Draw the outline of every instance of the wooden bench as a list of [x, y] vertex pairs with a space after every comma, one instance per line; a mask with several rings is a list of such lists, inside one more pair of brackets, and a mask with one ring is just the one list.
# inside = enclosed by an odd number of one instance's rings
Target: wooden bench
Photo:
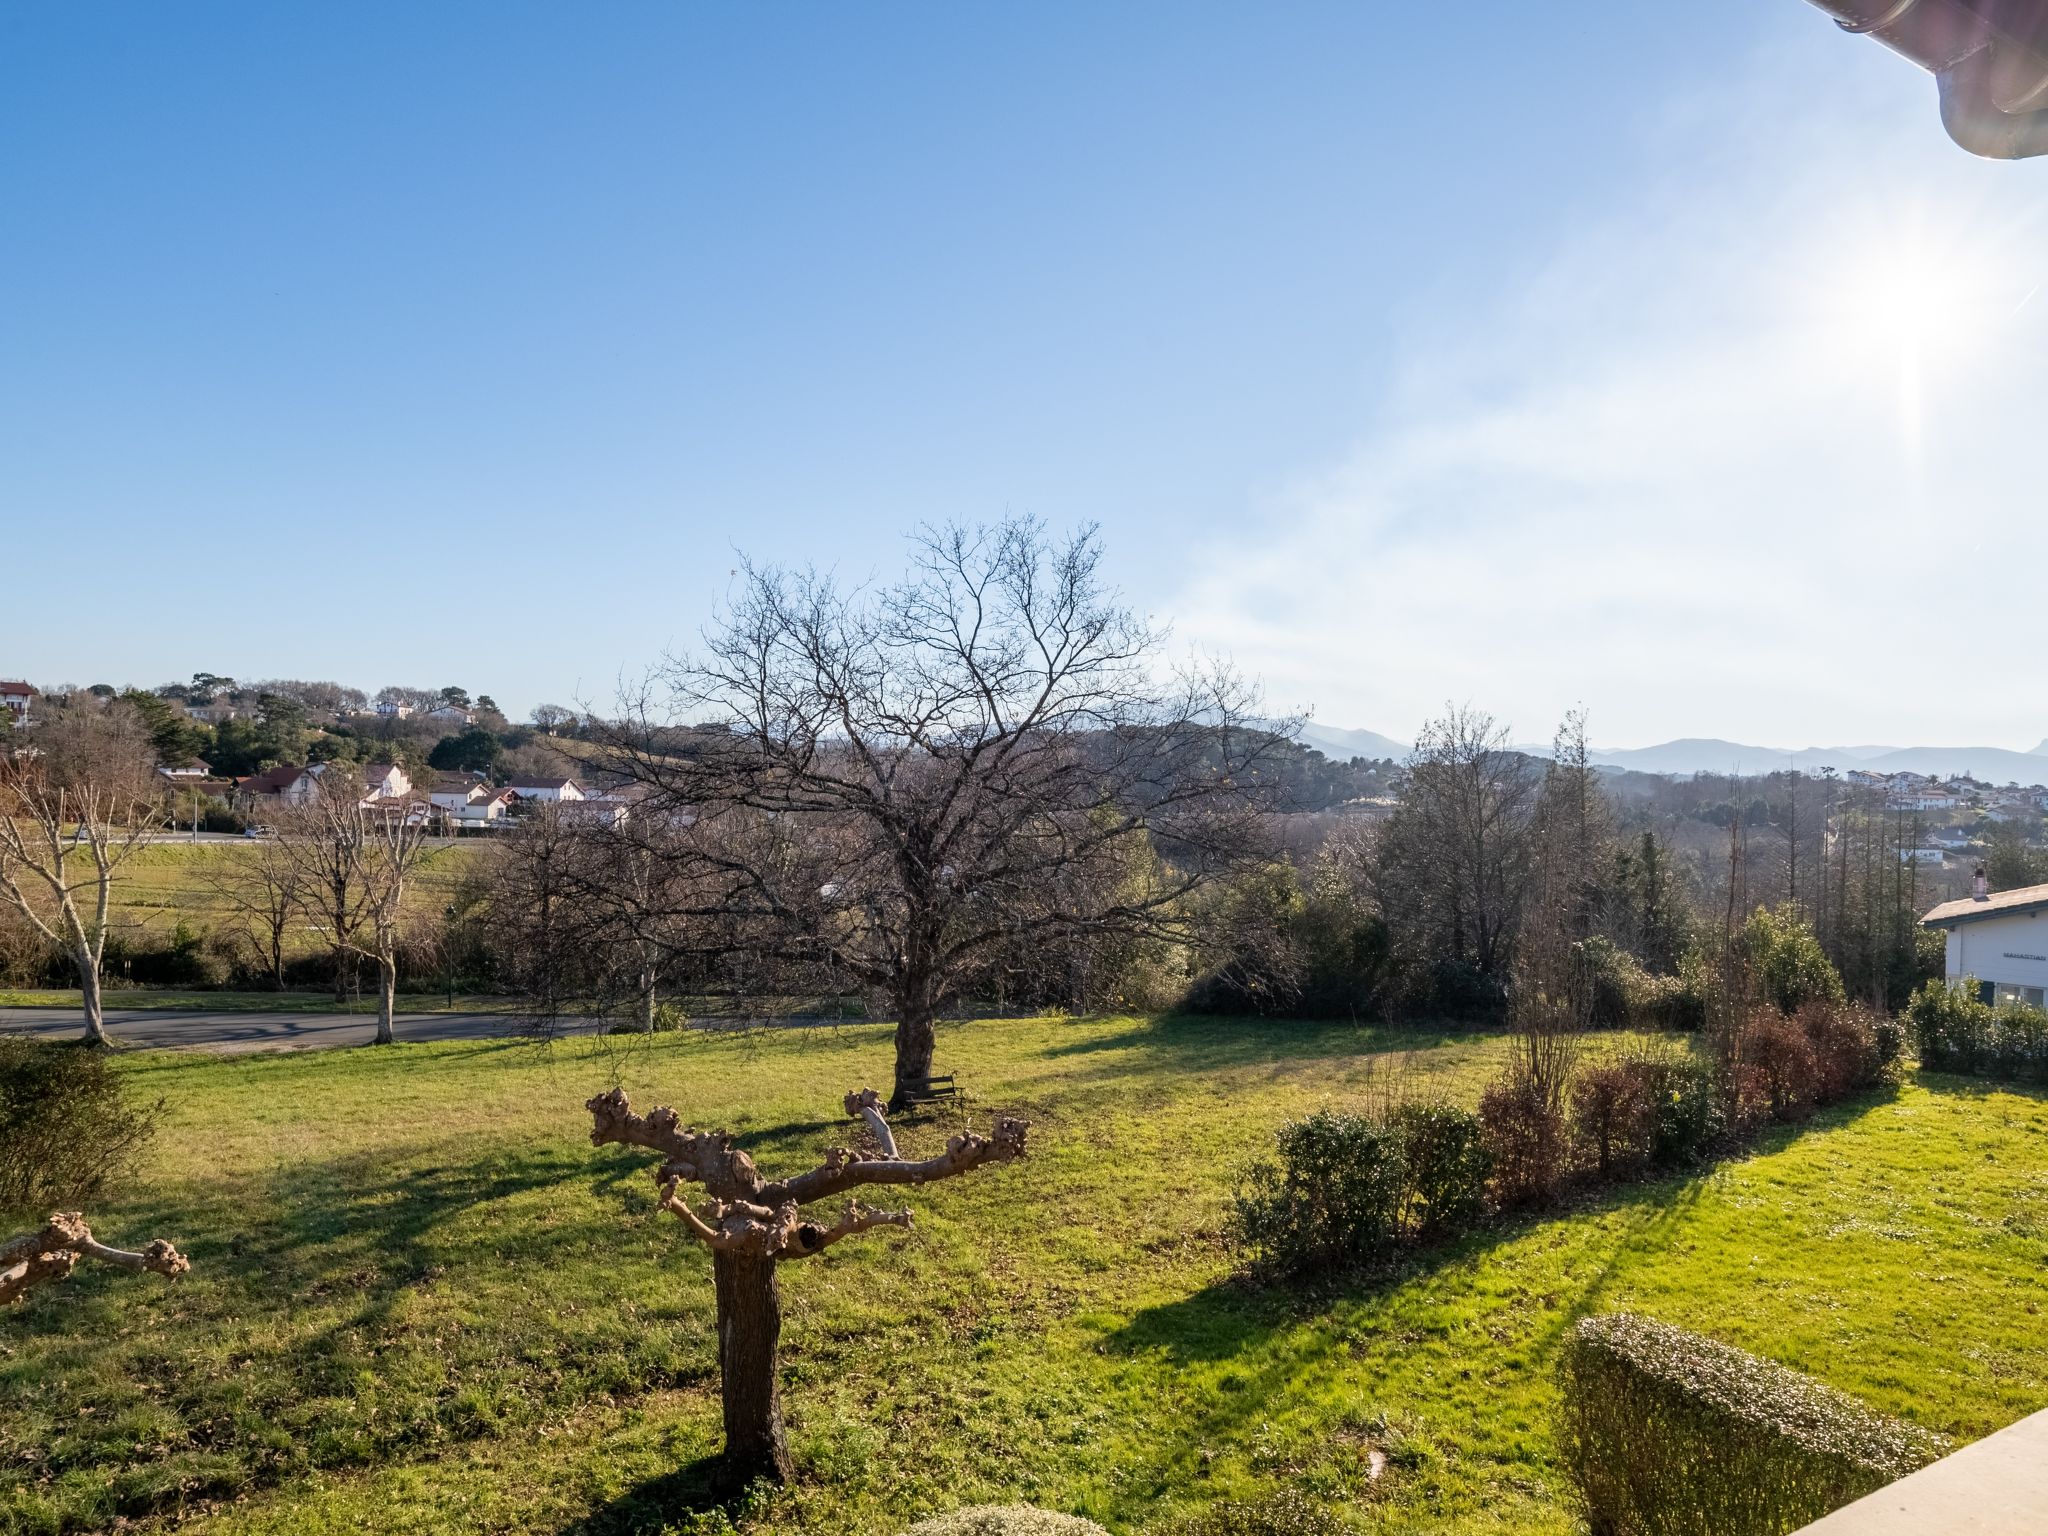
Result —
[[906, 1083], [902, 1090], [904, 1101], [909, 1104], [934, 1103], [958, 1097], [960, 1092], [953, 1076], [947, 1075]]

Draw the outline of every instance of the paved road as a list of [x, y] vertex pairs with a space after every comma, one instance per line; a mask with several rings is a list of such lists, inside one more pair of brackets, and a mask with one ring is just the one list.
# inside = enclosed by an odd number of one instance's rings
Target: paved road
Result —
[[[373, 1039], [375, 1022], [373, 1014], [135, 1009], [108, 1009], [104, 1017], [109, 1031], [121, 1044], [150, 1049], [204, 1049], [219, 1052], [319, 1048], [365, 1044]], [[400, 1013], [393, 1023], [399, 1040], [424, 1041], [499, 1037], [516, 1032], [518, 1019], [502, 1013]], [[83, 1027], [77, 1010], [61, 1008], [0, 1008], [0, 1030], [51, 1038], [75, 1037]]]

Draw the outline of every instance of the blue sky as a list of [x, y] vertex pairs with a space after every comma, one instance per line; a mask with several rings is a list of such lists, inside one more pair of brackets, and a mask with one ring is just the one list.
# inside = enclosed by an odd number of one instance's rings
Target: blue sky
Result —
[[727, 588], [735, 550], [867, 575], [892, 569], [913, 523], [1019, 512], [1102, 524], [1115, 578], [1186, 645], [1229, 651], [1282, 705], [1402, 736], [1448, 698], [1480, 703], [1535, 737], [1579, 701], [1610, 745], [1705, 733], [1782, 745], [1904, 739], [2030, 746], [2048, 731], [2036, 677], [2038, 402], [2044, 398], [2044, 163], [1982, 164], [1945, 143], [1929, 78], [1793, 0], [1723, 0], [1708, 12], [1587, 0], [1564, 9], [1489, 2], [1455, 7], [1334, 5], [858, 6], [15, 7], [0, 14], [0, 502], [8, 552], [0, 676], [155, 683], [196, 670], [466, 686], [512, 704], [608, 700], [617, 681], [692, 638]]

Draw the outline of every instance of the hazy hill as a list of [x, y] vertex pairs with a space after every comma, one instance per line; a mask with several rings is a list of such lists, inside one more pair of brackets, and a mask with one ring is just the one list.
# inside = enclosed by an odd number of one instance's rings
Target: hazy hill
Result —
[[1406, 760], [1412, 749], [1412, 742], [1399, 741], [1370, 730], [1337, 728], [1310, 721], [1301, 731], [1300, 738], [1304, 744], [1322, 752], [1333, 761], [1344, 762], [1354, 758]]
[[[1589, 755], [1594, 764], [1668, 776], [1701, 773], [1756, 775], [1797, 767], [1810, 772], [1829, 765], [1844, 771], [1852, 767], [1878, 772], [1907, 771], [1944, 777], [1964, 773], [1993, 783], [2048, 784], [2048, 739], [2030, 752], [1983, 746], [1945, 747], [1904, 747], [1868, 745], [1790, 749], [1755, 745], [1714, 738], [1684, 738], [1640, 748], [1594, 748]], [[1339, 761], [1355, 757], [1406, 759], [1410, 745], [1370, 730], [1342, 729], [1311, 722], [1301, 733], [1304, 743]], [[1532, 755], [1548, 755], [1548, 747], [1536, 744], [1517, 744]]]

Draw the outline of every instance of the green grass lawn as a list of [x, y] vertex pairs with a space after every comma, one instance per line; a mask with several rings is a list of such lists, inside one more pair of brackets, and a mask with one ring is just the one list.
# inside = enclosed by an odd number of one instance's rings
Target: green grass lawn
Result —
[[[1632, 1186], [1555, 1216], [1509, 1222], [1376, 1278], [1317, 1295], [1241, 1288], [1219, 1234], [1234, 1172], [1286, 1116], [1361, 1096], [1374, 1052], [1408, 1049], [1424, 1086], [1470, 1099], [1501, 1057], [1501, 1041], [1344, 1027], [1113, 1019], [988, 1022], [948, 1030], [940, 1056], [978, 1101], [1033, 1120], [1031, 1158], [912, 1193], [916, 1231], [877, 1233], [784, 1268], [786, 1398], [803, 1482], [742, 1525], [884, 1536], [955, 1502], [1021, 1499], [1088, 1514], [1118, 1531], [1284, 1483], [1335, 1503], [1364, 1532], [1569, 1532], [1576, 1526], [1552, 1452], [1552, 1354], [1569, 1321], [1588, 1310], [1630, 1306], [1795, 1365], [1886, 1409], [1968, 1439], [2048, 1403], [2048, 1101], [1936, 1076], [1825, 1114], [1698, 1178]], [[888, 1072], [887, 1030], [862, 1027], [531, 1045], [497, 1042], [233, 1057], [131, 1056], [125, 1066], [170, 1115], [148, 1174], [93, 1218], [106, 1241], [173, 1236], [194, 1260], [185, 1282], [83, 1271], [0, 1320], [0, 1530], [102, 1529], [127, 1512], [210, 1532], [608, 1532], [723, 1529], [681, 1514], [718, 1439], [708, 1256], [654, 1206], [645, 1158], [588, 1145], [583, 1099], [609, 1084], [735, 1130], [770, 1171], [806, 1167], [844, 1133], [839, 1096]], [[937, 1148], [947, 1123], [910, 1122], [912, 1147]]]
[[[226, 842], [182, 843], [167, 839], [139, 848], [118, 867], [111, 894], [110, 923], [118, 939], [144, 947], [165, 943], [181, 924], [194, 935], [226, 933], [247, 922], [221, 890], [239, 862], [258, 856], [258, 844]], [[466, 880], [490, 854], [487, 848], [463, 843], [428, 848], [407, 890], [406, 905], [421, 914], [436, 914], [459, 895]], [[321, 947], [314, 935], [294, 933], [293, 953], [314, 953]], [[110, 988], [122, 985], [118, 970], [105, 978]]]

